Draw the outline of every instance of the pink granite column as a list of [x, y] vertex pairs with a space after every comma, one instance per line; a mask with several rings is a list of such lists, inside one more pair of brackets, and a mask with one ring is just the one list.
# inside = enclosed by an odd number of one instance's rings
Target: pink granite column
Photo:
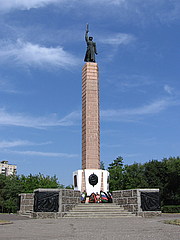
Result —
[[100, 128], [99, 107], [99, 88], [98, 71], [98, 67], [97, 63], [88, 62], [83, 66], [82, 73], [82, 169], [100, 169]]

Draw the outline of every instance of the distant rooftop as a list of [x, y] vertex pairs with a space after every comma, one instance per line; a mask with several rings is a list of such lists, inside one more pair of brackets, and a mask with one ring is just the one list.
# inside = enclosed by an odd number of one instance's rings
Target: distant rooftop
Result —
[[2, 164], [8, 164], [8, 161], [6, 160], [1, 161]]
[[7, 160], [2, 160], [4, 161], [0, 161], [0, 164], [3, 164], [12, 165], [16, 166], [16, 164], [9, 164]]

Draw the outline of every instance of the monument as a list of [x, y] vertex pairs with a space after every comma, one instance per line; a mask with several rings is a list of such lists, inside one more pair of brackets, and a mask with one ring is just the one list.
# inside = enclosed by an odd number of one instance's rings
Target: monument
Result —
[[[81, 193], [85, 191], [89, 197], [93, 193], [100, 193], [100, 191], [107, 192], [109, 191], [109, 185], [108, 181], [109, 175], [108, 171], [100, 169], [100, 126], [99, 103], [99, 74], [98, 65], [95, 61], [95, 54], [97, 54], [96, 45], [92, 37], [88, 37], [89, 30], [87, 25], [85, 37], [87, 45], [87, 49], [84, 61], [86, 62], [82, 70], [82, 169], [74, 172], [73, 175], [74, 190], [70, 189], [49, 189], [41, 188], [35, 189], [33, 193], [23, 193], [19, 195], [20, 199], [20, 205], [19, 214], [22, 215], [27, 214], [32, 218], [58, 218], [66, 216], [68, 212], [81, 202]], [[112, 192], [113, 202], [129, 212], [143, 217], [152, 216], [157, 216], [161, 214], [159, 189], [130, 189], [126, 190], [118, 190]], [[93, 209], [91, 216], [95, 216]], [[113, 217], [115, 217], [114, 210], [113, 211]], [[87, 210], [88, 214], [87, 214], [89, 218], [90, 214]], [[79, 213], [75, 217], [80, 217]], [[124, 212], [119, 211], [124, 215]]]
[[100, 170], [100, 129], [99, 90], [99, 72], [98, 65], [95, 60], [95, 54], [97, 54], [96, 44], [93, 40], [93, 37], [88, 37], [89, 28], [87, 23], [85, 38], [87, 44], [87, 48], [84, 60], [86, 62], [82, 69], [82, 169], [77, 171], [73, 172], [73, 178], [74, 190], [78, 190], [82, 192], [86, 191], [88, 196], [92, 193], [100, 193], [100, 191], [106, 192], [109, 191], [109, 183], [108, 185], [109, 172], [105, 170]]

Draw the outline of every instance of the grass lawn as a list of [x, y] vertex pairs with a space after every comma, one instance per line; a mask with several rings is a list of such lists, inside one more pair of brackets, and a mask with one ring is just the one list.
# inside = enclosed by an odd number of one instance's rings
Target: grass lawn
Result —
[[0, 225], [8, 224], [12, 224], [12, 222], [3, 220], [0, 220]]
[[166, 220], [165, 222], [166, 224], [170, 224], [179, 225], [180, 227], [180, 219], [177, 219], [173, 220]]

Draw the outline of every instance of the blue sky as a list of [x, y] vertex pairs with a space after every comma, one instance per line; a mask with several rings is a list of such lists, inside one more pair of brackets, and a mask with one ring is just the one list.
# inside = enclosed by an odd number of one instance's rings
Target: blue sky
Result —
[[81, 168], [81, 71], [86, 48], [84, 38], [86, 23], [90, 24], [90, 33], [97, 45], [98, 55], [96, 59], [100, 69], [100, 98], [101, 120], [101, 159], [106, 166], [119, 156], [124, 157], [124, 164], [143, 163], [153, 159], [160, 160], [165, 157], [174, 156], [179, 156], [180, 142], [180, 121], [180, 69], [179, 65], [180, 45], [180, 0], [101, 0], [97, 1], [63, 0], [0, 0], [0, 125], [0, 160], [7, 160], [18, 167], [18, 174], [35, 174], [40, 173], [53, 176], [55, 173], [61, 183], [67, 185], [72, 184], [72, 172]]

